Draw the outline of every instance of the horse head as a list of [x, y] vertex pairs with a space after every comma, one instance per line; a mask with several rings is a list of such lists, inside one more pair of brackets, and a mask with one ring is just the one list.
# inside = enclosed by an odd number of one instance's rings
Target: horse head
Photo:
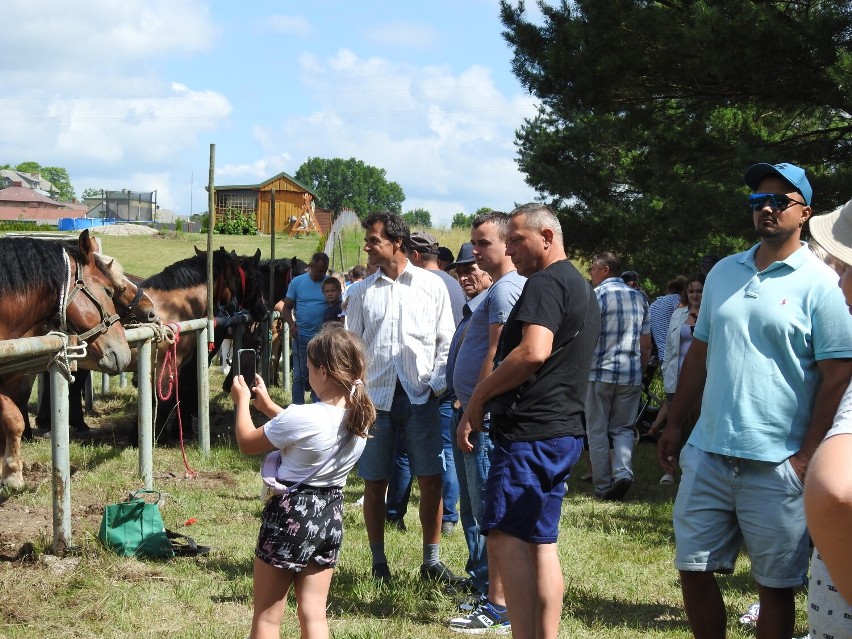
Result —
[[83, 342], [93, 338], [88, 344], [89, 353], [98, 363], [100, 370], [115, 374], [121, 372], [130, 363], [131, 353], [113, 299], [116, 290], [113, 279], [95, 252], [96, 246], [86, 230], [80, 235], [76, 249], [66, 247], [62, 248], [66, 263], [66, 274], [64, 287], [60, 297], [60, 329], [67, 332], [71, 329]]
[[249, 310], [255, 321], [261, 322], [268, 316], [268, 309], [264, 293], [264, 278], [260, 268], [260, 260], [261, 252], [259, 248], [252, 257], [238, 256], [233, 250], [229, 256], [228, 265], [226, 272], [226, 276], [235, 289], [240, 291], [237, 295], [240, 307]]
[[124, 270], [120, 263], [112, 257], [99, 255], [103, 269], [109, 276], [113, 287], [113, 299], [118, 310], [122, 311], [120, 321], [125, 324], [136, 322], [146, 322], [150, 323], [159, 321], [154, 302], [140, 286], [125, 274]]

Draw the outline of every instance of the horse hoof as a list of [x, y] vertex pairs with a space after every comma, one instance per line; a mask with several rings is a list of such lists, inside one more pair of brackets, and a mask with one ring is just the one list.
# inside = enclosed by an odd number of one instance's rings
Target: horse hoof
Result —
[[91, 431], [91, 427], [83, 421], [75, 424], [70, 424], [71, 429], [77, 432], [87, 432]]
[[21, 472], [17, 472], [6, 477], [0, 480], [0, 485], [5, 487], [12, 491], [20, 491], [26, 486]]

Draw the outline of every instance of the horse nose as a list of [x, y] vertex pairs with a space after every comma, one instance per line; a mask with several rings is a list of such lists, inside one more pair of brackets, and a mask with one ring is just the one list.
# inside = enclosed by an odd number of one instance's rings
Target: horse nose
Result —
[[148, 312], [147, 318], [147, 322], [152, 323], [156, 322], [158, 321], [158, 317], [156, 312], [152, 310]]

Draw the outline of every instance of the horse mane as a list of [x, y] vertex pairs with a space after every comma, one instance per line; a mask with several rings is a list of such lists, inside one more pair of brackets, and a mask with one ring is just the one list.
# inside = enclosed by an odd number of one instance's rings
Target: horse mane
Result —
[[[143, 280], [140, 285], [144, 288], [149, 288], [166, 291], [180, 290], [194, 287], [205, 284], [207, 280], [207, 262], [206, 253], [186, 258], [168, 266], [162, 271]], [[214, 257], [213, 272], [220, 272], [225, 268], [228, 257], [227, 253], [218, 250], [213, 253]]]
[[60, 243], [23, 237], [0, 239], [0, 294], [14, 294], [32, 291], [47, 286], [50, 294], [58, 295], [65, 282], [66, 274], [62, 252], [64, 248], [76, 259], [81, 258], [76, 244], [72, 247]]

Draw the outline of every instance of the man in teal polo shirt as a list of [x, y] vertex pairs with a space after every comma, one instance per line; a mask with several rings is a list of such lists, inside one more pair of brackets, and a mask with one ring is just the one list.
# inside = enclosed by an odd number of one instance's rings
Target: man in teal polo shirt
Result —
[[[678, 459], [684, 473], [674, 508], [676, 557], [688, 619], [695, 638], [724, 638], [726, 625], [725, 605], [713, 572], [730, 573], [743, 542], [750, 557], [761, 604], [756, 636], [790, 638], [794, 629], [794, 590], [804, 582], [808, 564], [808, 544], [801, 487], [810, 458], [827, 431], [852, 373], [852, 322], [837, 282], [837, 274], [815, 257], [800, 240], [802, 228], [811, 215], [812, 190], [803, 168], [784, 163], [752, 165], [745, 173], [745, 182], [754, 192], [748, 201], [760, 242], [749, 250], [719, 261], [708, 276], [692, 345], [685, 358], [667, 425], [658, 445], [658, 460], [667, 473], [673, 473]], [[691, 408], [701, 399], [701, 416], [684, 448], [680, 438]]]

